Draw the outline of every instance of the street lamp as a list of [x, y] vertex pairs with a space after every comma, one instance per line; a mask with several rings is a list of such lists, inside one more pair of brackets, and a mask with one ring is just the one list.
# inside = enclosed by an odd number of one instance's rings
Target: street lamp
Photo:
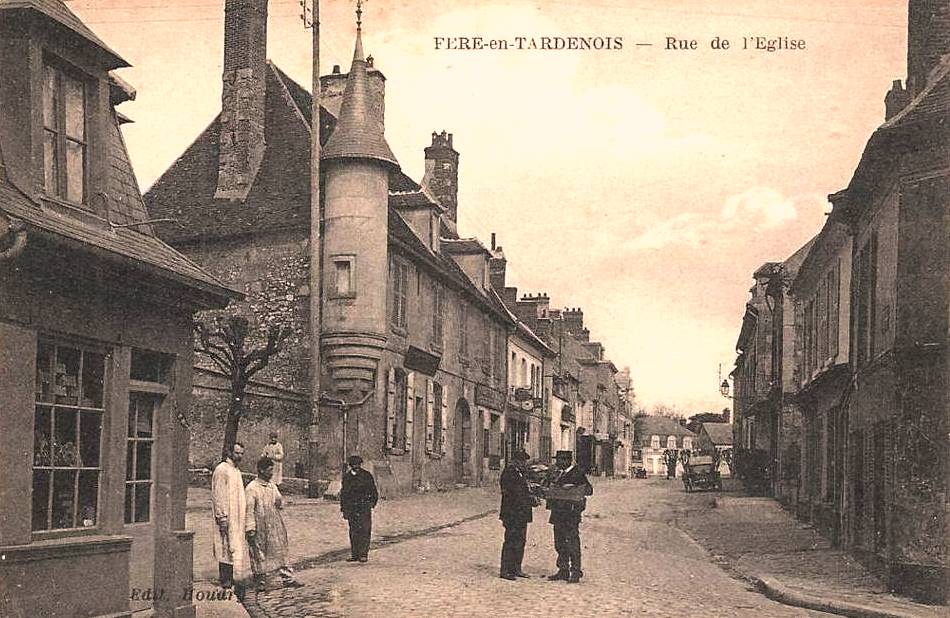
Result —
[[721, 382], [719, 385], [719, 392], [724, 398], [733, 399], [734, 397], [730, 395], [730, 390], [731, 390], [729, 382], [727, 378], [722, 378], [722, 373], [721, 364], [720, 362], [718, 372], [720, 380], [721, 378]]
[[723, 397], [731, 399], [734, 398], [730, 394], [730, 386], [728, 380], [723, 379], [721, 383], [719, 388], [720, 392]]

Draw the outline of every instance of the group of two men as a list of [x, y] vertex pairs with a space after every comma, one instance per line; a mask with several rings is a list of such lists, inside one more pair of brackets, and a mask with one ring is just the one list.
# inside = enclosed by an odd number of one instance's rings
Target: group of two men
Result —
[[[266, 588], [268, 578], [276, 574], [284, 586], [300, 586], [293, 576], [289, 560], [287, 530], [280, 512], [283, 507], [283, 498], [274, 478], [275, 462], [265, 454], [257, 461], [257, 476], [245, 489], [239, 466], [245, 450], [241, 443], [235, 443], [223, 461], [215, 467], [212, 476], [212, 510], [216, 525], [213, 550], [219, 566], [219, 580], [223, 588], [233, 588], [237, 597], [243, 600], [246, 582], [253, 576], [259, 591]], [[371, 513], [378, 500], [378, 493], [373, 476], [361, 467], [362, 459], [354, 455], [348, 459], [348, 471], [343, 475], [340, 499], [342, 516], [349, 521], [351, 549], [350, 561], [366, 562], [370, 543], [372, 520]]]
[[[583, 573], [581, 566], [581, 547], [579, 529], [582, 513], [586, 507], [586, 496], [592, 495], [593, 489], [583, 470], [573, 463], [572, 451], [557, 451], [555, 461], [556, 469], [544, 483], [548, 496], [546, 505], [550, 512], [549, 523], [553, 524], [555, 549], [557, 553], [557, 572], [549, 576], [548, 580], [563, 580], [569, 583], [579, 583]], [[530, 577], [521, 570], [528, 524], [533, 520], [533, 507], [539, 505], [539, 498], [533, 494], [526, 473], [527, 454], [522, 451], [515, 453], [503, 472], [500, 481], [502, 496], [499, 516], [505, 528], [501, 559], [500, 577], [507, 580], [515, 580], [520, 577]], [[568, 499], [553, 496], [565, 496], [565, 490], [570, 490]]]

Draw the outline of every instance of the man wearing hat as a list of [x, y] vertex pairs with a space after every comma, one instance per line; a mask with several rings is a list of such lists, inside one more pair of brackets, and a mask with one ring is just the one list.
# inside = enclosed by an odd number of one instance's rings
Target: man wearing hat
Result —
[[523, 572], [521, 567], [526, 539], [527, 526], [532, 520], [532, 509], [537, 503], [531, 494], [525, 474], [525, 467], [529, 457], [524, 451], [519, 450], [514, 453], [501, 475], [500, 482], [502, 496], [499, 516], [505, 528], [504, 540], [501, 555], [500, 577], [507, 580], [514, 580], [518, 577], [530, 577]]
[[349, 468], [343, 475], [340, 496], [340, 504], [343, 517], [348, 521], [351, 550], [351, 556], [348, 561], [367, 562], [372, 528], [372, 509], [376, 506], [378, 499], [378, 493], [375, 480], [371, 473], [361, 467], [363, 460], [359, 455], [351, 455], [348, 459]]
[[579, 583], [583, 573], [581, 567], [581, 544], [579, 534], [579, 526], [582, 513], [586, 507], [586, 496], [592, 495], [593, 488], [582, 470], [573, 464], [573, 452], [566, 450], [556, 451], [556, 471], [548, 483], [549, 487], [567, 490], [580, 488], [577, 493], [582, 494], [578, 499], [547, 498], [546, 506], [551, 512], [549, 521], [553, 526], [558, 572], [548, 577], [549, 580], [563, 580], [569, 583]]

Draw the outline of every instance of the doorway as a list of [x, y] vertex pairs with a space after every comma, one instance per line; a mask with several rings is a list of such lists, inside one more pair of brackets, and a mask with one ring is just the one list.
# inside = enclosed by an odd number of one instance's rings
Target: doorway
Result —
[[472, 421], [470, 409], [466, 400], [460, 398], [456, 404], [455, 419], [455, 437], [454, 446], [455, 474], [456, 482], [472, 485], [474, 480], [472, 460]]

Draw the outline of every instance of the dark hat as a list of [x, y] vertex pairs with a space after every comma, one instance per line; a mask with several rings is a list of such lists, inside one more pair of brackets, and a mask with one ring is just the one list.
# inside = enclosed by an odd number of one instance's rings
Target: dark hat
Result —
[[359, 465], [363, 463], [363, 459], [358, 455], [350, 455], [347, 460], [349, 465]]
[[529, 454], [523, 450], [516, 450], [512, 455], [512, 459], [516, 461], [528, 461], [530, 458]]
[[559, 450], [557, 451], [556, 452], [556, 458], [568, 458], [573, 459], [573, 452], [569, 450]]

